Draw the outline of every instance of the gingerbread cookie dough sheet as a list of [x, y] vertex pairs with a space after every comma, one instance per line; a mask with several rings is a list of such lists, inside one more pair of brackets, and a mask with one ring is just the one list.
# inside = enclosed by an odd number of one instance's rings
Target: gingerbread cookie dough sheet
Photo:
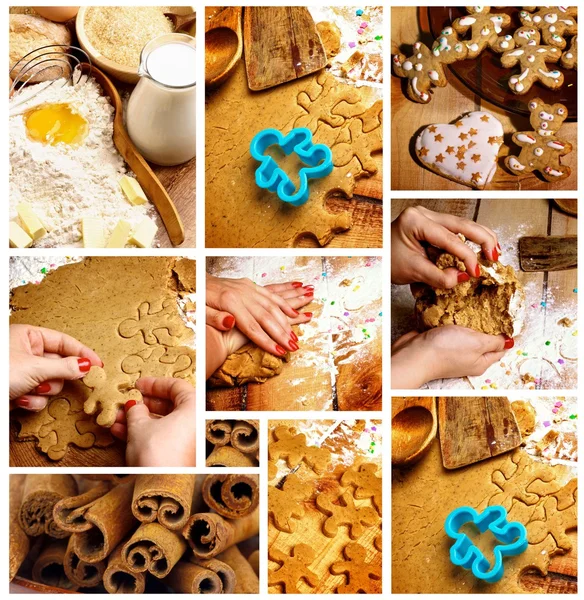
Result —
[[[576, 463], [552, 464], [546, 457], [532, 456], [521, 449], [462, 468], [449, 471], [443, 468], [439, 441], [435, 440], [428, 454], [412, 467], [392, 470], [392, 593], [399, 593], [576, 593], [577, 560], [576, 556], [577, 502]], [[449, 554], [452, 541], [444, 531], [444, 522], [450, 512], [460, 506], [471, 506], [479, 512], [494, 504], [505, 506], [508, 512], [508, 521], [518, 521], [526, 525], [529, 544], [525, 552], [517, 556], [504, 558], [504, 577], [492, 585], [480, 581], [468, 572], [450, 563]], [[469, 532], [474, 543], [491, 559], [492, 555], [491, 541]], [[537, 409], [544, 402], [551, 411], [556, 401], [549, 398], [542, 398], [534, 403]], [[523, 437], [529, 445], [530, 435]], [[536, 423], [541, 419], [538, 411]]]
[[[194, 293], [195, 262], [187, 259], [155, 257], [32, 258], [13, 257], [11, 261], [10, 280], [12, 290], [10, 300], [10, 324], [27, 324], [51, 328], [69, 334], [96, 351], [104, 363], [105, 383], [116, 382], [132, 388], [137, 378], [145, 375], [185, 377], [193, 383], [195, 366], [194, 333], [180, 304], [186, 308], [187, 298]], [[106, 394], [112, 401], [97, 405], [95, 413], [86, 401], [94, 392], [81, 381], [66, 383], [62, 393], [53, 399], [43, 411], [32, 414], [25, 411], [12, 411], [10, 431], [10, 461], [14, 466], [123, 466], [125, 446], [113, 439], [107, 428], [125, 397], [116, 391]], [[103, 427], [96, 424], [98, 418]]]
[[[357, 469], [363, 464], [369, 463], [378, 466], [377, 478], [382, 476], [382, 443], [381, 420], [345, 420], [341, 421], [325, 420], [270, 420], [268, 442], [275, 442], [274, 430], [279, 427], [292, 428], [306, 436], [306, 446], [319, 446], [330, 453], [330, 463], [327, 471], [319, 475], [303, 461], [295, 474], [298, 485], [306, 486], [304, 497], [309, 498], [300, 502], [305, 514], [300, 518], [290, 517], [293, 531], [290, 533], [276, 529], [273, 513], [268, 518], [268, 553], [290, 555], [292, 549], [300, 544], [309, 544], [315, 552], [314, 561], [307, 567], [315, 574], [318, 584], [312, 588], [302, 580], [298, 581], [298, 592], [303, 593], [340, 593], [339, 586], [346, 582], [346, 576], [332, 574], [329, 569], [333, 563], [344, 562], [343, 549], [354, 541], [366, 550], [366, 561], [375, 569], [381, 568], [381, 519], [375, 510], [370, 499], [354, 499], [356, 510], [367, 506], [376, 516], [374, 526], [363, 526], [363, 532], [352, 530], [359, 534], [356, 539], [351, 539], [347, 525], [339, 525], [336, 534], [331, 538], [322, 533], [327, 517], [316, 505], [316, 498], [327, 494], [340, 495], [345, 489], [340, 482], [343, 473], [353, 465]], [[269, 482], [269, 486], [277, 486], [290, 471], [286, 459], [281, 458], [276, 464], [275, 476]], [[381, 593], [382, 581], [372, 579], [369, 593]], [[268, 576], [277, 569], [278, 564], [270, 560], [268, 564]], [[268, 587], [269, 593], [282, 593], [281, 585]]]
[[[328, 200], [332, 195], [352, 199], [358, 180], [369, 177], [380, 170], [382, 144], [382, 102], [380, 90], [369, 87], [357, 87], [343, 83], [325, 70], [260, 92], [252, 92], [248, 89], [244, 63], [241, 61], [230, 78], [206, 97], [206, 247], [293, 247], [305, 236], [322, 246], [326, 245], [339, 233], [349, 230], [352, 224], [350, 202], [333, 213], [327, 207]], [[326, 143], [333, 152], [334, 170], [329, 176], [310, 181], [310, 198], [303, 206], [295, 207], [282, 202], [275, 193], [260, 189], [255, 182], [255, 174], [258, 164], [249, 154], [250, 143], [255, 134], [266, 128], [274, 128], [285, 134], [295, 127], [308, 127], [313, 134], [313, 143]], [[294, 155], [285, 158], [280, 154], [274, 156], [295, 183], [300, 166]], [[381, 246], [381, 235], [371, 246]]]
[[[510, 139], [514, 132], [528, 132], [533, 130], [527, 117], [509, 113], [480, 97], [473, 94], [445, 67], [448, 83], [445, 88], [435, 88], [432, 100], [427, 104], [414, 103], [405, 95], [403, 78], [391, 76], [392, 113], [391, 117], [392, 145], [391, 154], [392, 158], [391, 185], [392, 190], [450, 190], [469, 191], [469, 187], [445, 178], [424, 167], [413, 154], [413, 146], [416, 136], [426, 127], [433, 124], [450, 124], [466, 113], [476, 111], [486, 111], [498, 119], [503, 127], [503, 145], [500, 151], [495, 174], [487, 190], [577, 190], [578, 168], [577, 122], [563, 123], [558, 137], [572, 145], [572, 152], [561, 159], [563, 165], [571, 167], [571, 176], [550, 184], [535, 173], [516, 177], [504, 167], [504, 156], [518, 154], [519, 149]], [[416, 7], [392, 7], [392, 19], [391, 50], [392, 55], [405, 50], [408, 57], [413, 46], [421, 37]], [[488, 49], [484, 51], [492, 54], [494, 60], [499, 60], [499, 56]], [[511, 99], [523, 102], [520, 96], [515, 97]], [[558, 93], [558, 102], [562, 102]]]
[[[560, 211], [548, 200], [506, 199], [477, 200], [392, 200], [392, 219], [396, 218], [406, 207], [420, 205], [429, 209], [471, 219], [496, 231], [502, 250], [500, 262], [512, 265], [525, 289], [526, 307], [523, 329], [515, 339], [515, 346], [505, 354], [501, 362], [491, 366], [482, 376], [429, 382], [425, 387], [432, 389], [470, 389], [485, 390], [508, 389], [575, 389], [577, 385], [578, 312], [577, 307], [578, 291], [577, 270], [547, 272], [522, 272], [519, 265], [518, 238], [525, 236], [558, 235], [577, 235], [577, 219]], [[407, 286], [392, 285], [391, 294], [392, 314], [391, 343], [415, 327], [413, 298]]]
[[297, 328], [300, 350], [290, 354], [289, 362], [283, 364], [281, 373], [263, 383], [251, 383], [239, 388], [207, 390], [207, 407], [211, 410], [294, 410], [381, 410], [381, 366], [382, 300], [381, 294], [382, 263], [379, 257], [251, 257], [224, 258], [208, 259], [208, 269], [212, 275], [224, 277], [247, 277], [260, 285], [295, 281], [314, 286], [314, 301], [302, 309], [313, 313], [313, 319], [308, 323]]

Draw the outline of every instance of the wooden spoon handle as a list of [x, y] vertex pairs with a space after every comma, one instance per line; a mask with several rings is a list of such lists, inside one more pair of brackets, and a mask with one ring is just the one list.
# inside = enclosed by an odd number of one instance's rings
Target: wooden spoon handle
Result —
[[217, 28], [224, 27], [233, 30], [241, 38], [241, 25], [242, 7], [227, 7], [211, 19], [206, 24], [206, 32]]
[[173, 22], [175, 28], [175, 32], [183, 31], [189, 29], [192, 24], [196, 22], [196, 13], [193, 12], [186, 15], [180, 15], [173, 13], [165, 13], [165, 16], [169, 17]]

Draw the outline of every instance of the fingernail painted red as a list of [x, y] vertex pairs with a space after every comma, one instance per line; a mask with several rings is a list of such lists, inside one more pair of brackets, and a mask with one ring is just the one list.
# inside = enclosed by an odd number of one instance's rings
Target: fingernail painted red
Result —
[[467, 272], [458, 272], [458, 277], [457, 275], [458, 283], [469, 281], [470, 277]]
[[497, 248], [494, 248], [492, 252], [494, 262], [497, 262], [499, 258], [499, 254]]
[[305, 311], [304, 316], [308, 318], [312, 318], [313, 314], [312, 312], [306, 312]]
[[312, 297], [314, 296], [314, 292], [312, 291], [310, 291], [306, 293], [303, 295], [307, 297]]
[[302, 282], [294, 281], [296, 282], [292, 282], [292, 287], [295, 288], [299, 288], [303, 286], [303, 284]]
[[290, 340], [289, 345], [292, 350], [293, 351], [297, 351], [299, 348], [298, 344]]
[[21, 407], [26, 407], [30, 405], [30, 403], [29, 399], [25, 397], [22, 397], [18, 400], [17, 405]]
[[50, 383], [46, 382], [42, 382], [44, 383], [39, 384], [36, 389], [36, 393], [40, 394], [44, 394], [49, 392], [51, 388]]
[[504, 347], [506, 350], [510, 349], [514, 347], [514, 340], [508, 336], [505, 336], [505, 343]]
[[103, 361], [99, 361], [101, 362], [101, 366], [103, 369], [104, 365]]
[[275, 348], [278, 354], [282, 355], [286, 354], [286, 350], [282, 347], [278, 345], [277, 344]]
[[91, 367], [91, 363], [89, 359], [85, 358], [79, 358], [78, 361], [78, 366], [80, 371], [85, 373], [89, 371]]
[[478, 263], [475, 268], [475, 277], [479, 277], [481, 273], [480, 265]]
[[305, 290], [309, 290], [314, 291], [314, 286], [312, 285], [306, 285], [308, 286], [304, 286], [304, 288]]
[[230, 316], [226, 316], [223, 320], [223, 326], [229, 329], [233, 328], [233, 327], [235, 323], [235, 319], [233, 316], [229, 315]]
[[501, 247], [499, 243], [497, 243], [497, 249], [500, 251], [498, 252], [502, 252]]
[[299, 314], [299, 312], [297, 310], [293, 309], [292, 310], [295, 316], [298, 316]]
[[130, 400], [125, 403], [124, 408], [125, 412], [128, 413], [128, 412], [131, 408], [137, 404], [137, 401], [135, 400]]
[[291, 332], [291, 337], [292, 341], [297, 342], [298, 340], [298, 338], [294, 331]]

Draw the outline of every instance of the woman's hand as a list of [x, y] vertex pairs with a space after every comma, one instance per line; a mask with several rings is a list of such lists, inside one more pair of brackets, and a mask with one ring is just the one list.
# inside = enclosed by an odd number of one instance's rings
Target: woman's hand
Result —
[[206, 323], [220, 331], [228, 331], [235, 326], [250, 340], [266, 351], [278, 356], [283, 356], [288, 351], [294, 352], [299, 349], [297, 337], [290, 324], [307, 322], [312, 318], [312, 313], [299, 313], [298, 309], [310, 303], [314, 294], [314, 286], [305, 286], [300, 282], [293, 282], [264, 286], [258, 286], [248, 279], [236, 279], [218, 278], [207, 274], [206, 294], [207, 314]]
[[129, 401], [117, 416], [116, 422], [111, 428], [112, 435], [127, 442], [126, 449], [126, 465], [131, 466], [165, 467], [174, 466], [180, 467], [195, 466], [196, 446], [195, 426], [196, 420], [195, 389], [191, 384], [181, 379], [145, 377], [137, 380], [136, 387], [143, 393], [143, 402]]
[[103, 362], [96, 353], [69, 335], [50, 329], [28, 325], [10, 325], [10, 355], [9, 396], [12, 407], [19, 407], [34, 411], [40, 411], [46, 406], [47, 398], [61, 393], [65, 380], [76, 380], [84, 377], [92, 366], [103, 366]]
[[[463, 281], [468, 281], [471, 275], [476, 276], [480, 275], [480, 269], [475, 252], [467, 245], [461, 241], [457, 234], [461, 233], [468, 239], [480, 245], [487, 260], [498, 261], [500, 249], [495, 232], [470, 220], [450, 215], [439, 213], [418, 206], [405, 209], [393, 222], [391, 228], [391, 273], [392, 283], [403, 284], [422, 282], [437, 288], [448, 289]], [[429, 260], [423, 242], [446, 251], [463, 261], [466, 267], [466, 273], [453, 268], [441, 270]]]
[[435, 379], [481, 375], [490, 366], [501, 359], [507, 350], [513, 347], [514, 341], [506, 335], [489, 335], [456, 325], [450, 325], [432, 329], [423, 333], [411, 332], [398, 339], [392, 346], [391, 371], [392, 389], [415, 389], [426, 383]]

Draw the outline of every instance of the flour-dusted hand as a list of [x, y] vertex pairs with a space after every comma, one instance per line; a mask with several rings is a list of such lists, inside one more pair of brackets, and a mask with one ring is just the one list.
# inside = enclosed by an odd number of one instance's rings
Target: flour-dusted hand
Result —
[[143, 402], [130, 401], [125, 404], [125, 411], [120, 410], [115, 423], [111, 428], [112, 435], [127, 442], [126, 451], [126, 465], [138, 467], [167, 467], [171, 466], [190, 467], [196, 464], [196, 396], [194, 387], [183, 379], [145, 377], [137, 380], [136, 386], [143, 396]]
[[[480, 245], [487, 260], [498, 261], [500, 249], [495, 233], [488, 228], [467, 219], [431, 211], [421, 206], [406, 208], [391, 224], [391, 279], [394, 284], [405, 284], [422, 282], [437, 288], [446, 289], [452, 288], [458, 283], [469, 280], [469, 273], [476, 277], [481, 273], [475, 252], [459, 238], [457, 234], [462, 234], [468, 239]], [[429, 259], [425, 249], [428, 244], [446, 251], [463, 261], [466, 267], [466, 273], [453, 268], [441, 270]]]
[[9, 394], [11, 407], [19, 407], [34, 411], [40, 411], [46, 406], [47, 397], [59, 394], [62, 390], [65, 380], [76, 380], [85, 376], [92, 366], [103, 366], [102, 361], [96, 353], [69, 335], [50, 329], [28, 325], [17, 324], [10, 326], [10, 385]]
[[392, 389], [415, 389], [426, 383], [435, 379], [471, 376], [479, 376], [490, 366], [501, 359], [507, 350], [513, 347], [514, 340], [504, 335], [493, 336], [455, 325], [449, 325], [432, 329], [423, 333], [413, 331], [399, 338], [392, 346], [391, 371]]

